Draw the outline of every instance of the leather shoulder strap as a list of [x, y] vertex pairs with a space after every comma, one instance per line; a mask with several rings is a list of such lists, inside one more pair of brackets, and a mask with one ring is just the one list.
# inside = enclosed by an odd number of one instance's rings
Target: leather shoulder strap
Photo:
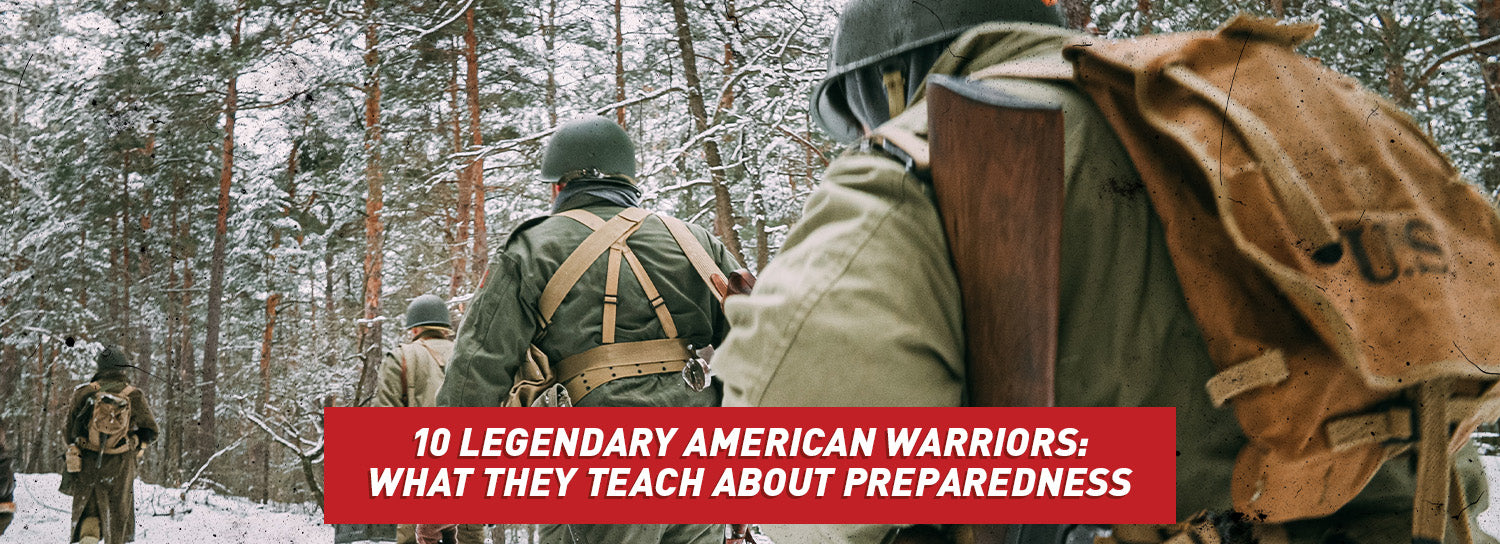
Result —
[[395, 354], [400, 366], [400, 373], [402, 389], [406, 406], [411, 407], [414, 397], [413, 393], [414, 388], [408, 375], [409, 369], [405, 351], [405, 343], [398, 346]]

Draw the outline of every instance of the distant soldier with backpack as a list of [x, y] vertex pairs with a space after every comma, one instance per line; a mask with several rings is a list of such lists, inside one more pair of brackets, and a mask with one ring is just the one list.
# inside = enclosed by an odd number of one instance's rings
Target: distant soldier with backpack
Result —
[[[1029, 351], [971, 352], [976, 309], [1034, 330], [1056, 329], [1045, 371], [1015, 379], [1046, 381], [1039, 403], [1066, 406], [1167, 406], [1177, 408], [1177, 527], [1012, 526], [1007, 542], [1233, 542], [1298, 543], [1495, 542], [1473, 522], [1488, 501], [1482, 468], [1466, 435], [1476, 421], [1494, 417], [1497, 349], [1474, 325], [1493, 327], [1499, 280], [1483, 268], [1500, 234], [1497, 219], [1403, 115], [1346, 80], [1290, 52], [1311, 30], [1240, 19], [1218, 32], [1108, 42], [1064, 30], [1057, 9], [1042, 0], [854, 0], [846, 5], [835, 34], [828, 76], [814, 94], [814, 115], [832, 136], [861, 145], [833, 162], [753, 294], [727, 303], [732, 332], [715, 357], [728, 406], [969, 405], [988, 390], [1016, 385], [974, 379], [977, 360], [1016, 361]], [[1054, 208], [993, 208], [984, 214], [1021, 227], [1057, 221], [1052, 317], [1006, 313], [1043, 284], [980, 277], [980, 284], [1023, 290], [1012, 300], [978, 302], [964, 280], [970, 262], [949, 249], [958, 236], [943, 227], [965, 209], [943, 207], [945, 173], [983, 164], [998, 165], [989, 172], [1037, 172], [1035, 179], [960, 178], [970, 188], [1042, 182], [1051, 171], [1062, 193]], [[822, 542], [940, 541], [999, 542], [987, 528], [866, 526], [765, 526], [775, 540]], [[944, 131], [964, 110], [933, 105], [945, 92], [1015, 111], [1061, 111], [1056, 141], [1040, 130]], [[1294, 122], [1327, 123], [1322, 129], [1288, 133]], [[980, 150], [972, 155], [944, 155], [957, 144]], [[1032, 259], [1002, 253], [988, 256], [1001, 263]], [[1371, 185], [1335, 186], [1352, 174]], [[1362, 107], [1350, 121], [1346, 103]], [[1399, 185], [1430, 183], [1409, 192]]]
[[15, 515], [16, 509], [13, 496], [15, 481], [10, 450], [6, 446], [4, 425], [0, 423], [0, 535], [3, 535]]
[[[553, 213], [519, 225], [493, 263], [459, 333], [455, 357], [437, 401], [443, 406], [717, 406], [720, 396], [693, 350], [717, 344], [728, 331], [714, 277], [721, 281], [737, 268], [737, 262], [718, 240], [699, 227], [641, 209], [634, 145], [620, 125], [599, 116], [564, 123], [548, 142], [542, 163], [542, 179], [553, 186]], [[542, 527], [544, 543], [723, 543], [724, 525], [698, 525], [555, 525]]]
[[[411, 301], [405, 313], [405, 327], [411, 335], [411, 341], [399, 345], [393, 350], [386, 352], [380, 370], [380, 377], [374, 405], [388, 407], [436, 407], [436, 397], [443, 383], [447, 366], [453, 355], [452, 326], [447, 304], [436, 295], [421, 295]], [[434, 544], [441, 542], [464, 544], [483, 544], [483, 525], [429, 525], [397, 524], [397, 544]]]
[[126, 371], [131, 367], [120, 347], [111, 345], [104, 348], [96, 357], [97, 371], [90, 381], [77, 387], [70, 402], [65, 435], [68, 449], [62, 488], [73, 497], [69, 542], [119, 544], [133, 540], [135, 529], [133, 490], [137, 460], [142, 446], [156, 440], [158, 428], [142, 391], [130, 385]]

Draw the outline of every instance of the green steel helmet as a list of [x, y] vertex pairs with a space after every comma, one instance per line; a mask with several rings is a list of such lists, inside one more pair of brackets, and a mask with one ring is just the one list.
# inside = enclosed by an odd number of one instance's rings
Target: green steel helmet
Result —
[[635, 147], [628, 135], [617, 123], [603, 117], [593, 116], [570, 121], [559, 127], [546, 146], [542, 163], [541, 176], [544, 181], [550, 183], [564, 182], [583, 177], [599, 179], [614, 179], [634, 184], [636, 169]]
[[[916, 62], [907, 79], [912, 86], [920, 85], [941, 47], [976, 25], [990, 21], [1026, 22], [1062, 26], [1062, 13], [1048, 0], [931, 0], [920, 2], [909, 0], [850, 0], [844, 7], [833, 37], [828, 71], [823, 81], [813, 94], [811, 108], [814, 119], [837, 140], [851, 141], [861, 137], [856, 105], [851, 105], [845, 91], [846, 77], [866, 69], [900, 61], [903, 55], [926, 48], [939, 48], [925, 54], [925, 62]], [[880, 76], [876, 74], [874, 83], [878, 85]]]
[[413, 299], [407, 308], [405, 315], [406, 324], [405, 328], [410, 329], [422, 326], [438, 326], [451, 329], [450, 317], [446, 304], [442, 298], [431, 294], [419, 296]]

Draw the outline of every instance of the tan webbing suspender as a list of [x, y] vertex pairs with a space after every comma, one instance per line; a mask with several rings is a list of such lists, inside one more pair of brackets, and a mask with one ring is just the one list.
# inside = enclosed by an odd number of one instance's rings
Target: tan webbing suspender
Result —
[[[560, 304], [585, 271], [618, 239], [632, 231], [650, 213], [637, 208], [627, 208], [606, 223], [582, 210], [572, 210], [559, 214], [579, 221], [585, 225], [595, 229], [558, 268], [543, 290], [538, 302], [541, 324], [545, 329]], [[586, 214], [593, 220], [579, 219], [579, 213]]]
[[[575, 402], [605, 382], [622, 377], [681, 371], [692, 354], [685, 341], [677, 338], [678, 330], [662, 296], [639, 259], [629, 247], [627, 240], [652, 213], [638, 208], [627, 208], [607, 222], [581, 208], [558, 213], [594, 230], [562, 264], [544, 289], [539, 301], [541, 324], [545, 328], [565, 297], [582, 275], [604, 253], [606, 257], [606, 279], [604, 287], [601, 346], [557, 362], [558, 378]], [[667, 338], [640, 342], [616, 343], [616, 325], [621, 261], [628, 265], [647, 298]], [[696, 270], [717, 298], [711, 279], [713, 273], [719, 273], [707, 252], [683, 223], [673, 218], [657, 216], [665, 224]]]
[[663, 215], [657, 216], [666, 226], [695, 269], [718, 301], [723, 303], [723, 296], [714, 286], [712, 279], [714, 275], [723, 276], [723, 272], [718, 267], [712, 257], [692, 233], [685, 223], [678, 219]]

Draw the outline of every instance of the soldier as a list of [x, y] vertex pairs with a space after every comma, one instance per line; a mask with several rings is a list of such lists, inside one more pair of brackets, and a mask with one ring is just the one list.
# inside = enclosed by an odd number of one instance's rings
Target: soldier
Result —
[[73, 496], [69, 542], [121, 544], [134, 538], [135, 520], [133, 497], [136, 464], [142, 446], [153, 441], [158, 434], [158, 429], [142, 391], [130, 385], [126, 370], [131, 368], [120, 346], [106, 346], [96, 357], [97, 371], [90, 381], [77, 387], [72, 397], [67, 417], [66, 439], [68, 444], [67, 465], [62, 484], [63, 490]]
[[[437, 394], [442, 385], [446, 367], [453, 354], [452, 328], [450, 316], [445, 301], [434, 295], [421, 295], [410, 302], [405, 314], [405, 326], [412, 338], [411, 342], [400, 344], [395, 350], [385, 352], [380, 371], [380, 379], [374, 405], [389, 407], [435, 407]], [[483, 526], [470, 524], [447, 524], [431, 525], [397, 524], [397, 542], [401, 544], [422, 543], [446, 541], [461, 544], [478, 544], [483, 542]]]
[[13, 495], [15, 485], [11, 454], [5, 443], [5, 430], [3, 424], [0, 424], [0, 535], [3, 535], [6, 529], [11, 522], [16, 511]]
[[[725, 382], [725, 406], [890, 405], [960, 406], [966, 387], [962, 301], [931, 186], [908, 170], [896, 153], [868, 144], [833, 161], [775, 261], [763, 272], [754, 294], [729, 300], [726, 311], [734, 329], [715, 357], [715, 369]], [[1203, 385], [1215, 372], [1200, 331], [1184, 299], [1159, 220], [1126, 151], [1091, 100], [1067, 84], [1008, 80], [986, 82], [1025, 102], [1062, 104], [1065, 133], [1060, 315], [1054, 398], [1059, 406], [1169, 406], [1177, 408], [1177, 517], [1185, 520], [1202, 511], [1229, 511], [1232, 466], [1245, 438], [1232, 412], [1214, 408]], [[1060, 14], [1041, 0], [954, 0], [926, 4], [901, 0], [854, 0], [844, 8], [834, 39], [829, 74], [814, 95], [814, 115], [831, 135], [850, 142], [890, 122], [925, 136], [926, 115], [900, 115], [922, 105], [928, 74], [964, 75], [1004, 62], [1028, 58], [1060, 62], [1062, 46], [1076, 35], [1062, 27]], [[1411, 538], [1413, 476], [1404, 462], [1389, 462], [1364, 492], [1333, 517], [1284, 524], [1290, 542], [1405, 542]], [[888, 526], [765, 526], [765, 532], [777, 541], [874, 542], [931, 529]], [[1089, 527], [1026, 526], [1011, 534], [1022, 542], [1088, 542], [1103, 533]], [[1468, 497], [1484, 497], [1483, 473], [1471, 447], [1459, 462]], [[1475, 541], [1494, 542], [1476, 528]], [[1483, 504], [1466, 511], [1472, 520]]]
[[[552, 184], [554, 215], [533, 219], [517, 227], [495, 260], [460, 331], [455, 357], [437, 402], [445, 406], [497, 406], [507, 402], [518, 371], [528, 359], [546, 367], [559, 385], [548, 393], [578, 406], [717, 406], [718, 388], [692, 388], [684, 383], [684, 372], [701, 379], [703, 370], [689, 349], [717, 344], [728, 330], [720, 305], [706, 279], [714, 273], [728, 275], [738, 265], [721, 243], [702, 229], [665, 216], [641, 210], [634, 147], [624, 130], [605, 118], [592, 117], [563, 124], [547, 144], [542, 167], [542, 180]], [[543, 527], [543, 542], [591, 543], [722, 542], [724, 525], [556, 525]], [[630, 374], [612, 380], [611, 373]]]

